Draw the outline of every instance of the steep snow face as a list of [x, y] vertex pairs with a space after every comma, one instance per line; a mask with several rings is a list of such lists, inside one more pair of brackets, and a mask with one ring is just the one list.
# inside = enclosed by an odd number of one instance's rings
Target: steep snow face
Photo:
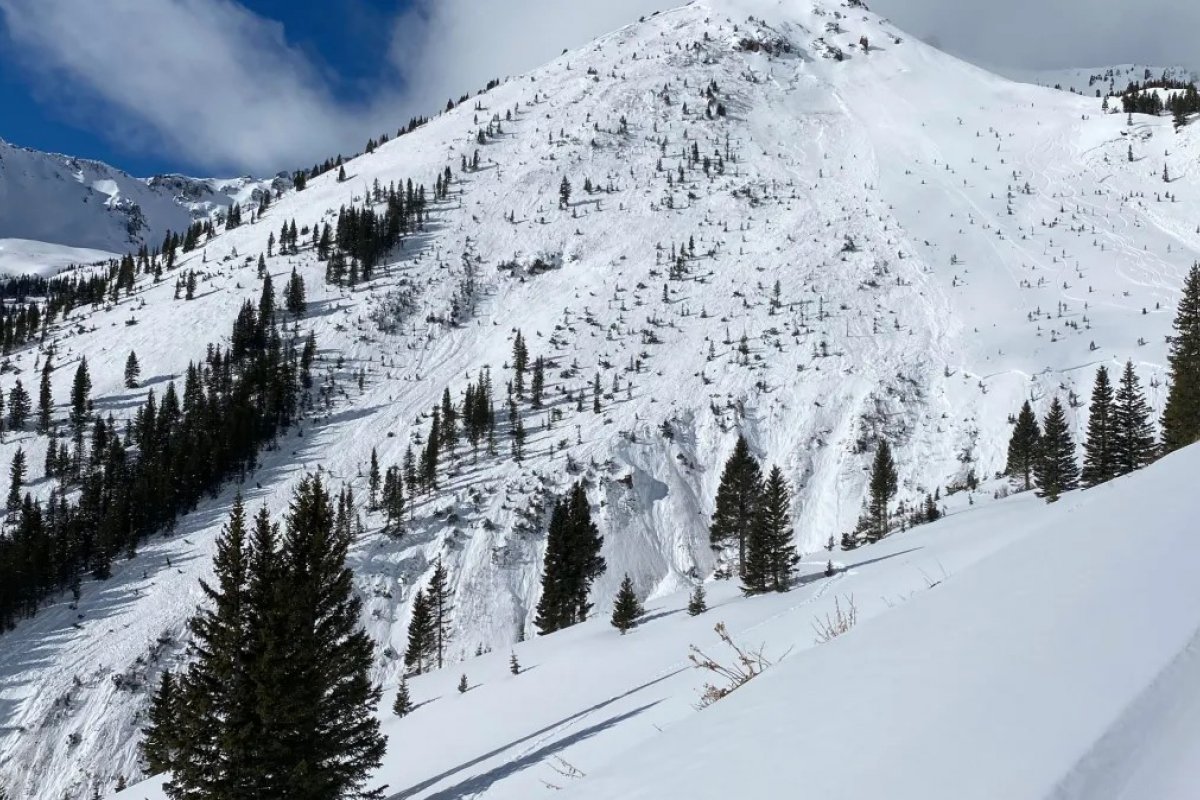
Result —
[[168, 230], [183, 231], [193, 219], [236, 202], [251, 199], [255, 191], [270, 191], [271, 182], [248, 178], [224, 181], [165, 175], [143, 181], [101, 162], [21, 148], [0, 140], [0, 238], [17, 238], [59, 245], [123, 253], [144, 244], [159, 245]]
[[[263, 467], [242, 488], [250, 504], [281, 512], [297, 475], [317, 468], [358, 497], [365, 532], [353, 557], [382, 682], [398, 678], [411, 595], [439, 557], [450, 567], [456, 594], [454, 659], [533, 635], [546, 504], [574, 480], [585, 480], [602, 530], [609, 569], [594, 591], [599, 615], [627, 571], [645, 597], [667, 596], [710, 574], [723, 556], [707, 545], [707, 522], [723, 462], [741, 431], [762, 461], [780, 465], [797, 490], [793, 511], [797, 544], [810, 554], [852, 525], [861, 508], [868, 461], [881, 435], [895, 444], [903, 503], [1002, 468], [1010, 414], [1028, 397], [1041, 412], [1055, 394], [1072, 400], [1071, 419], [1079, 432], [1095, 367], [1134, 361], [1153, 405], [1162, 407], [1165, 343], [1182, 278], [1200, 248], [1195, 226], [1197, 128], [1173, 130], [1169, 119], [1102, 115], [1099, 100], [1007, 81], [912, 41], [861, 7], [788, 2], [747, 19], [744, 1], [717, 0], [648, 17], [477, 97], [346, 165], [347, 181], [327, 173], [274, 203], [261, 220], [221, 235], [181, 261], [201, 276], [197, 300], [172, 300], [172, 280], [139, 283], [135, 297], [110, 308], [76, 310], [55, 336], [54, 398], [67, 398], [76, 357], [89, 359], [97, 407], [121, 417], [153, 386], [157, 392], [228, 329], [242, 302], [260, 295], [254, 262], [285, 221], [309, 227], [368, 199], [373, 186], [452, 173], [449, 196], [367, 285], [330, 287], [312, 249], [266, 259], [278, 292], [294, 268], [309, 286], [310, 312], [298, 324], [318, 336], [324, 377], [339, 381], [334, 401], [263, 457]], [[98, 583], [85, 583], [78, 609], [61, 599], [0, 640], [2, 779], [33, 798], [56, 798], [137, 773], [136, 743], [148, 685], [184, 660], [185, 632], [233, 487]], [[498, 391], [499, 453], [491, 457], [459, 445], [436, 495], [417, 498], [405, 536], [385, 537], [382, 517], [365, 509], [371, 450], [386, 468], [420, 445], [444, 388], [456, 398], [485, 365]], [[548, 409], [519, 408], [528, 437], [522, 463], [510, 458], [504, 392], [514, 331], [522, 330], [532, 357], [546, 356]], [[47, 440], [26, 432], [0, 444], [6, 461], [20, 445], [33, 465], [42, 464]], [[0, 383], [36, 384], [38, 353], [27, 349]], [[449, 324], [469, 264], [478, 287], [471, 312]], [[122, 387], [122, 366], [132, 348], [149, 378], [137, 392]], [[592, 381], [600, 376], [601, 413], [592, 412]], [[563, 177], [574, 187], [565, 208], [558, 201]]]

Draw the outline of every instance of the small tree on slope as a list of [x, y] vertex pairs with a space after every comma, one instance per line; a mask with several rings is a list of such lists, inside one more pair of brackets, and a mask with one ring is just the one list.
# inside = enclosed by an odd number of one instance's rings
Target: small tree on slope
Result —
[[1163, 448], [1168, 453], [1188, 445], [1200, 439], [1200, 265], [1193, 265], [1186, 280], [1174, 323], [1175, 335], [1172, 339], [1168, 358], [1170, 367], [1170, 388], [1163, 416]]
[[1079, 471], [1075, 453], [1075, 445], [1070, 433], [1064, 410], [1059, 400], [1055, 397], [1043, 424], [1043, 434], [1041, 450], [1037, 463], [1036, 472], [1038, 496], [1047, 498], [1052, 503], [1064, 492], [1077, 487]]
[[743, 579], [747, 555], [748, 541], [752, 533], [757, 503], [761, 492], [761, 472], [758, 464], [750, 453], [745, 437], [739, 436], [733, 452], [725, 463], [717, 493], [710, 531], [710, 539], [713, 547], [718, 549], [735, 542], [738, 546], [739, 566]]
[[1111, 480], [1117, 473], [1116, 457], [1114, 445], [1114, 421], [1115, 411], [1112, 387], [1106, 366], [1100, 366], [1097, 371], [1090, 406], [1086, 440], [1084, 444], [1084, 457], [1081, 479], [1084, 486], [1089, 487]]
[[623, 579], [616, 596], [611, 620], [611, 624], [619, 630], [622, 635], [637, 624], [637, 620], [644, 614], [644, 610], [637, 598], [632, 581], [627, 573]]
[[1113, 445], [1117, 475], [1128, 474], [1152, 462], [1156, 456], [1156, 446], [1150, 410], [1143, 394], [1132, 361], [1127, 361], [1115, 396], [1113, 427]]
[[1029, 401], [1025, 401], [1018, 416], [1008, 447], [1008, 455], [1005, 473], [1008, 477], [1020, 482], [1022, 489], [1027, 490], [1033, 488], [1033, 476], [1041, 441], [1041, 431], [1036, 417], [1030, 405]]
[[889, 503], [898, 491], [898, 477], [887, 440], [881, 439], [877, 449], [872, 468], [869, 484], [870, 503], [869, 507], [872, 524], [868, 537], [870, 541], [877, 541], [887, 534], [889, 526]]

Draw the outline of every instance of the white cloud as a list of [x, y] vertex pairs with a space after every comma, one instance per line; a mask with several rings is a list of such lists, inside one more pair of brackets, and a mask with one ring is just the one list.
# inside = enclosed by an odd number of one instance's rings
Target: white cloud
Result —
[[602, 34], [635, 21], [642, 15], [681, 4], [681, 0], [509, 0], [419, 0], [415, 8], [396, 21], [391, 60], [406, 78], [406, 97], [426, 108], [442, 106], [447, 99], [481, 87], [488, 79], [521, 73], [553, 58], [566, 49], [578, 47]]
[[378, 117], [373, 109], [343, 109], [309, 61], [286, 43], [282, 26], [257, 16], [229, 0], [0, 0], [7, 33], [32, 70], [60, 103], [67, 95], [53, 92], [54, 84], [67, 85], [71, 98], [86, 100], [86, 124], [136, 147], [152, 147], [209, 168], [266, 171], [303, 164], [321, 155], [361, 145], [369, 122]]

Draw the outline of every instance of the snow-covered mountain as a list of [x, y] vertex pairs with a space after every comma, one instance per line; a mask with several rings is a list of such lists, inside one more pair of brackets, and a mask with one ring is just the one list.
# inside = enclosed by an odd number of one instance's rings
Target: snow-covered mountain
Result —
[[[455, 590], [455, 660], [531, 635], [544, 536], [534, 508], [574, 480], [585, 479], [604, 539], [608, 571], [593, 590], [601, 614], [626, 571], [645, 598], [674, 598], [716, 567], [706, 528], [722, 464], [740, 431], [763, 461], [780, 465], [796, 488], [795, 541], [821, 565], [824, 543], [852, 526], [862, 506], [868, 458], [882, 435], [895, 445], [905, 503], [976, 477], [986, 482], [969, 503], [985, 506], [1009, 436], [1008, 416], [1028, 397], [1041, 412], [1055, 395], [1072, 400], [1071, 419], [1079, 432], [1095, 367], [1133, 360], [1156, 408], [1162, 404], [1165, 342], [1183, 276], [1200, 251], [1197, 126], [1174, 129], [1169, 118], [1103, 114], [1100, 100], [1006, 80], [914, 41], [855, 2], [785, 0], [748, 16], [746, 0], [706, 0], [643, 19], [480, 95], [346, 165], [346, 181], [329, 172], [275, 201], [260, 221], [223, 233], [177, 265], [201, 275], [196, 300], [174, 299], [173, 281], [141, 280], [133, 297], [110, 307], [76, 309], [57, 328], [54, 398], [67, 398], [75, 359], [87, 356], [97, 407], [121, 417], [226, 333], [244, 300], [258, 301], [257, 257], [286, 220], [308, 228], [370, 198], [373, 186], [453, 174], [447, 199], [433, 202], [430, 222], [365, 283], [349, 290], [330, 285], [312, 248], [265, 259], [278, 288], [294, 268], [307, 283], [311, 310], [299, 325], [317, 335], [322, 379], [338, 380], [332, 403], [273, 449], [242, 489], [250, 506], [282, 511], [298, 475], [318, 468], [363, 500], [372, 449], [386, 468], [428, 431], [428, 413], [447, 387], [456, 399], [484, 366], [503, 396], [514, 333], [522, 331], [532, 357], [546, 356], [548, 409], [523, 412], [526, 458], [474, 456], [462, 446], [440, 493], [419, 499], [406, 536], [387, 537], [379, 514], [361, 508], [365, 532], [352, 558], [378, 653], [376, 677], [390, 688], [399, 677], [410, 599], [438, 557], [451, 568]], [[100, 582], [85, 582], [77, 608], [62, 597], [0, 639], [0, 780], [22, 798], [80, 797], [138, 773], [136, 744], [150, 684], [183, 659], [185, 628], [235, 487], [231, 486]], [[860, 567], [910, 548], [1000, 547], [1042, 511], [1026, 499], [1022, 517], [972, 510], [962, 492], [953, 504], [965, 521], [906, 534], [853, 555]], [[514, 770], [500, 768], [456, 793], [436, 773], [388, 772], [398, 797], [488, 796]], [[814, 583], [801, 595], [727, 606], [750, 627], [824, 589]], [[542, 746], [547, 719], [522, 731], [517, 763], [543, 763], [559, 752]], [[21, 446], [33, 466], [43, 463], [47, 437], [8, 433], [1, 448], [5, 465]], [[39, 350], [17, 352], [0, 388], [38, 379]], [[602, 631], [600, 625], [528, 644], [535, 660]], [[430, 679], [429, 696], [448, 693], [440, 682], [502, 663], [498, 653]], [[489, 751], [482, 733], [470, 754], [460, 725], [443, 770]], [[136, 392], [124, 388], [121, 370], [134, 349], [148, 378]], [[657, 734], [647, 722], [621, 741], [631, 749]], [[473, 311], [461, 302], [468, 264], [476, 286]], [[470, 709], [515, 716], [505, 698]], [[699, 633], [681, 627], [673, 658]], [[601, 413], [591, 410], [591, 384], [600, 376]], [[564, 208], [558, 191], [565, 176], [574, 188]]]
[[1082, 95], [1100, 97], [1124, 92], [1131, 83], [1143, 84], [1151, 80], [1167, 79], [1185, 81], [1196, 81], [1196, 70], [1178, 66], [1168, 67], [1133, 64], [1122, 64], [1102, 67], [1049, 70], [1036, 70], [1009, 68], [998, 70], [1001, 74], [1014, 80], [1052, 87]]
[[[143, 243], [158, 246], [169, 229], [178, 232], [186, 229], [192, 220], [239, 202], [257, 199], [258, 193], [290, 185], [290, 181], [243, 178], [229, 179], [199, 179], [170, 174], [142, 180], [101, 162], [23, 148], [0, 140], [0, 240], [19, 239], [120, 254], [135, 249]], [[38, 265], [34, 258], [18, 263], [4, 263], [5, 272]]]

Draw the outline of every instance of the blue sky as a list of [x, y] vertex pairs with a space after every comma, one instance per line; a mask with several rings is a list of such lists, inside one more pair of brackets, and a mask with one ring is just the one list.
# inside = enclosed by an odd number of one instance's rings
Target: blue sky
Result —
[[[104, 160], [141, 175], [173, 170], [197, 175], [270, 174], [361, 149], [367, 138], [393, 130], [414, 115], [435, 112], [450, 98], [478, 88], [489, 79], [519, 73], [650, 12], [680, 4], [685, 0], [0, 0], [0, 137], [18, 144]], [[1035, 68], [1135, 63], [1196, 66], [1193, 32], [1200, 27], [1200, 3], [1168, 0], [867, 0], [869, 6], [908, 31], [978, 63]], [[776, 7], [778, 0], [708, 0], [725, 5], [732, 15]]]
[[[322, 73], [345, 97], [361, 99], [369, 96], [388, 52], [390, 20], [411, 6], [411, 0], [338, 0], [339, 14], [329, 14], [329, 3], [288, 0], [243, 0], [242, 5], [259, 16], [283, 22], [288, 40], [321, 68]], [[0, 137], [16, 144], [108, 161], [140, 176], [169, 171], [203, 171], [209, 164], [195, 162], [155, 149], [131, 149], [109, 139], [102, 132], [72, 111], [72, 104], [59, 96], [60, 91], [45, 88], [10, 47], [0, 48]]]

